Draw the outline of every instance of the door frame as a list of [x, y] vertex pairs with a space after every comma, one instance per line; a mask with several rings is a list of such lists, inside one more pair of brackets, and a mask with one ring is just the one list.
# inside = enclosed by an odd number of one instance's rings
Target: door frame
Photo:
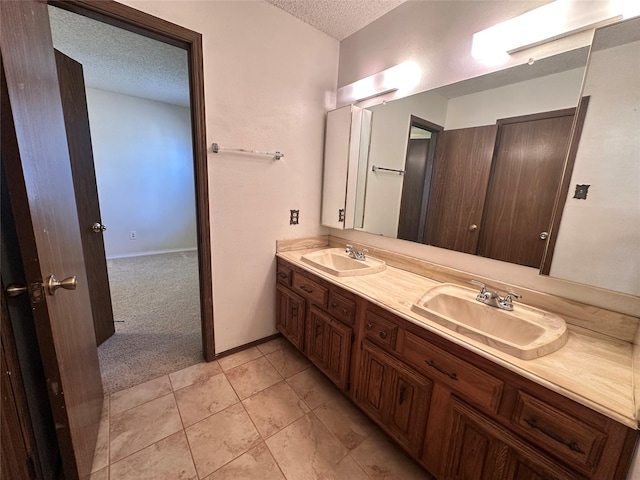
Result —
[[195, 184], [200, 297], [201, 329], [203, 354], [206, 361], [215, 360], [215, 348], [213, 304], [212, 259], [210, 232], [209, 197], [204, 92], [202, 35], [196, 32], [111, 0], [97, 2], [89, 0], [46, 0], [50, 5], [157, 40], [186, 50], [188, 57], [193, 160]]

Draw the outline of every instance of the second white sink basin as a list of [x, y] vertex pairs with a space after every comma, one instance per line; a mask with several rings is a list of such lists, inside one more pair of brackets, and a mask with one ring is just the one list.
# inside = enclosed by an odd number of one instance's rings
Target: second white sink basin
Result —
[[477, 291], [451, 284], [442, 284], [431, 289], [417, 302], [412, 305], [411, 310], [426, 318], [468, 337], [519, 358], [527, 360], [540, 357], [557, 350], [566, 344], [568, 334], [565, 321], [556, 315], [519, 303], [514, 303], [514, 311], [508, 311], [486, 305], [476, 300]]
[[344, 249], [338, 248], [331, 248], [307, 254], [301, 257], [302, 261], [314, 267], [339, 277], [348, 276], [366, 275], [380, 272], [386, 269], [386, 265], [383, 261], [367, 256], [365, 260], [359, 260], [351, 258], [346, 254]]

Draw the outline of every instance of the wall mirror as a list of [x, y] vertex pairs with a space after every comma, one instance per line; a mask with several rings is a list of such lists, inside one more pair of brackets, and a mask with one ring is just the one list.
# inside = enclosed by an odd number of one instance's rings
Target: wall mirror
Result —
[[[640, 17], [628, 20], [596, 30], [587, 67], [582, 96], [589, 96], [589, 103], [570, 181], [570, 190], [564, 206], [550, 271], [551, 276], [588, 284], [633, 295], [640, 296]], [[573, 192], [577, 185], [586, 186], [586, 200]]]
[[373, 116], [364, 200], [363, 231], [539, 268], [547, 242], [557, 192], [560, 185], [587, 58], [586, 48], [489, 75], [371, 107]]

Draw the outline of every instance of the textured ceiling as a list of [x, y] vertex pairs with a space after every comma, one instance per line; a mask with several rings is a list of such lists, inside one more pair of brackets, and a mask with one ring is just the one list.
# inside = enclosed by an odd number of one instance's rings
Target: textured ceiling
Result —
[[188, 61], [186, 50], [176, 47], [54, 7], [49, 6], [49, 11], [54, 47], [83, 65], [85, 84], [91, 87], [187, 107], [189, 106]]
[[354, 33], [401, 4], [407, 0], [273, 0], [265, 0], [270, 3], [331, 36], [340, 41]]

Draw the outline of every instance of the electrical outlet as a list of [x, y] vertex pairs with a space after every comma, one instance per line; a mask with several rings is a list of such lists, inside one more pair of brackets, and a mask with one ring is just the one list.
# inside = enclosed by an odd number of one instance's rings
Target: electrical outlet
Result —
[[130, 231], [129, 236], [130, 240], [136, 240], [137, 238], [137, 232], [135, 231]]

